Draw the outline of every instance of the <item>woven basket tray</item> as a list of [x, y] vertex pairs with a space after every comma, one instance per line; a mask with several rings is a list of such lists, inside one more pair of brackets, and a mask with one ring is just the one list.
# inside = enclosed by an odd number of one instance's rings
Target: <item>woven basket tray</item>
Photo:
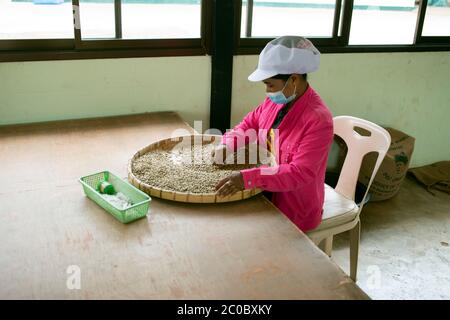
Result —
[[157, 149], [170, 150], [178, 143], [186, 139], [191, 139], [191, 144], [194, 144], [194, 137], [204, 144], [215, 143], [222, 137], [218, 135], [199, 135], [183, 136], [165, 139], [158, 141], [147, 146], [137, 152], [128, 163], [128, 179], [130, 183], [149, 195], [151, 196], [173, 201], [193, 203], [213, 203], [237, 201], [249, 198], [263, 191], [259, 189], [244, 190], [227, 197], [220, 197], [213, 193], [187, 193], [161, 189], [143, 182], [134, 175], [132, 171], [132, 162], [134, 160], [142, 155]]

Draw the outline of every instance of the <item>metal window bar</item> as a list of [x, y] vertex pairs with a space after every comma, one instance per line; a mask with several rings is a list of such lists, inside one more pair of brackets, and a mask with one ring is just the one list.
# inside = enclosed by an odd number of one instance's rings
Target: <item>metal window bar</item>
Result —
[[334, 19], [333, 24], [333, 31], [332, 35], [333, 39], [337, 39], [339, 35], [339, 30], [341, 23], [341, 16], [342, 0], [336, 0], [335, 9]]
[[350, 34], [351, 25], [353, 9], [354, 1], [352, 0], [344, 0], [343, 6], [342, 11], [343, 9], [342, 18], [342, 23], [340, 27], [341, 32], [338, 38], [338, 44], [342, 46], [348, 46]]
[[201, 36], [201, 45], [203, 49], [206, 54], [211, 55], [212, 51], [212, 11], [213, 5], [212, 1], [208, 0], [201, 0], [201, 31], [200, 29]]
[[247, 0], [246, 13], [246, 37], [251, 37], [252, 29], [253, 8], [254, 5], [253, 0]]
[[77, 49], [81, 47], [81, 28], [80, 11], [80, 7], [79, 0], [72, 0], [73, 18], [74, 31], [75, 47]]
[[121, 39], [122, 37], [122, 23], [121, 4], [121, 0], [114, 0], [114, 4], [115, 20], [115, 38], [117, 39]]
[[427, 6], [428, 4], [428, 0], [421, 0], [419, 2], [418, 17], [417, 17], [415, 33], [414, 40], [414, 44], [418, 43], [421, 41], [422, 35], [423, 26], [425, 18]]

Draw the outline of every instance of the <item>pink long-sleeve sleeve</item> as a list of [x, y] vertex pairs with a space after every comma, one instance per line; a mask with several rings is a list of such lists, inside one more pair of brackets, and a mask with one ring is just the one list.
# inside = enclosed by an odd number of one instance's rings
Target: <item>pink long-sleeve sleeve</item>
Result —
[[[258, 188], [272, 192], [271, 200], [285, 215], [303, 231], [311, 230], [321, 223], [322, 213], [325, 191], [324, 184], [328, 153], [333, 139], [333, 119], [330, 111], [317, 93], [309, 86], [303, 95], [297, 100], [279, 125], [275, 134], [275, 140], [278, 132], [278, 142], [274, 150], [278, 165], [274, 167], [261, 167], [241, 171], [246, 189]], [[224, 136], [222, 141], [232, 150], [251, 140], [245, 133], [251, 129], [258, 131], [257, 139], [263, 146], [267, 141], [267, 134], [273, 124], [277, 114], [284, 105], [272, 103], [270, 99], [266, 99], [255, 111], [249, 113], [242, 122]]]
[[260, 104], [256, 109], [248, 113], [241, 122], [232, 129], [232, 130], [225, 133], [222, 138], [222, 144], [225, 144], [229, 150], [235, 150], [240, 148], [256, 140], [259, 127], [258, 120], [261, 114], [263, 104]]
[[304, 137], [299, 144], [291, 154], [289, 163], [282, 163], [276, 167], [278, 169], [265, 172], [263, 167], [254, 168], [241, 171], [246, 189], [256, 188], [255, 187], [274, 192], [285, 192], [292, 191], [312, 183], [316, 181], [318, 172], [321, 172], [320, 168], [326, 160], [331, 142], [333, 138], [333, 128], [330, 122], [316, 122], [311, 124]]

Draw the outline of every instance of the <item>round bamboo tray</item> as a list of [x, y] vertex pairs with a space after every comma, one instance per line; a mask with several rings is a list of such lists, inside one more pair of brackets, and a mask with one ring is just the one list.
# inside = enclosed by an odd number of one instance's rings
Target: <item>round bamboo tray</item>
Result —
[[134, 160], [142, 155], [157, 149], [170, 150], [177, 144], [181, 142], [186, 143], [186, 139], [190, 139], [192, 146], [196, 140], [196, 143], [208, 144], [220, 141], [221, 137], [220, 135], [216, 135], [198, 134], [199, 135], [182, 136], [160, 140], [143, 148], [136, 153], [134, 155], [128, 164], [128, 179], [130, 183], [144, 192], [151, 196], [173, 201], [193, 203], [219, 203], [237, 201], [249, 198], [263, 191], [257, 188], [240, 191], [230, 196], [222, 197], [218, 196], [214, 193], [188, 193], [166, 190], [148, 184], [138, 179], [132, 172], [132, 162]]

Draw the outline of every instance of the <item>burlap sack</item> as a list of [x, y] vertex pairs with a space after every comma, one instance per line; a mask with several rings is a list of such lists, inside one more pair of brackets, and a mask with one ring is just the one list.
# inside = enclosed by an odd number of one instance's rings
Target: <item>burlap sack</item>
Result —
[[441, 161], [439, 162], [424, 166], [410, 169], [409, 172], [420, 182], [425, 186], [430, 193], [434, 194], [430, 189], [435, 189], [443, 191], [450, 194], [450, 161]]
[[[391, 134], [391, 145], [377, 173], [369, 191], [371, 194], [371, 201], [379, 201], [391, 198], [397, 194], [407, 173], [410, 161], [414, 148], [415, 138], [412, 137], [400, 131], [390, 128], [385, 128]], [[363, 161], [359, 175], [358, 181], [367, 186], [371, 176], [376, 159], [376, 154], [369, 154]]]

